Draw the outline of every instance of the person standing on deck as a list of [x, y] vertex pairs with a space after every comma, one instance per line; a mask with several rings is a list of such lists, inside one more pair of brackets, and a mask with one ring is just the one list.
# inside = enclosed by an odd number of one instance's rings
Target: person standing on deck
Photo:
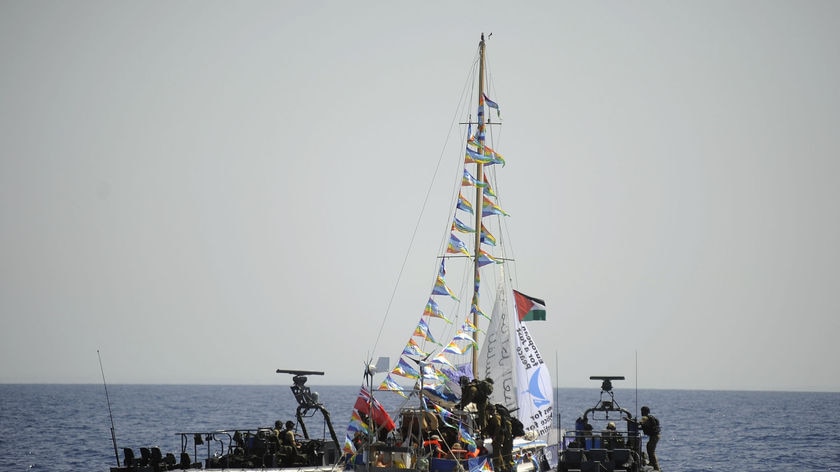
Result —
[[489, 399], [493, 391], [493, 380], [489, 377], [482, 381], [476, 379], [470, 380], [462, 376], [460, 379], [462, 394], [461, 400], [456, 404], [456, 408], [464, 409], [471, 403], [475, 404], [478, 415], [478, 429], [483, 432], [487, 427], [487, 420], [485, 414]]
[[503, 452], [504, 437], [505, 437], [503, 425], [500, 417], [497, 413], [493, 404], [488, 403], [485, 408], [487, 425], [484, 434], [492, 440], [492, 453], [493, 471], [506, 472], [507, 470]]
[[644, 405], [641, 409], [641, 418], [639, 424], [644, 434], [649, 437], [646, 447], [649, 463], [653, 468], [655, 470], [660, 470], [655, 452], [659, 438], [661, 429], [658, 419], [650, 413], [650, 408]]

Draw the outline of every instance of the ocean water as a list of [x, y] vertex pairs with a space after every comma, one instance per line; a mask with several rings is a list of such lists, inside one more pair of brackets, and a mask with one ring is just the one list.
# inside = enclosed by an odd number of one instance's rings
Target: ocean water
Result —
[[[637, 397], [635, 391], [615, 389], [616, 400], [623, 407], [635, 412], [643, 404], [648, 405], [661, 422], [663, 429], [657, 452], [663, 471], [674, 472], [735, 470], [744, 471], [840, 471], [840, 393], [743, 392], [719, 391], [640, 390]], [[116, 463], [110, 431], [111, 424], [103, 385], [0, 385], [0, 471], [105, 471]], [[296, 404], [287, 386], [108, 385], [108, 390], [121, 460], [123, 447], [159, 446], [165, 452], [180, 452], [180, 440], [175, 432], [225, 429], [249, 429], [273, 425], [274, 421], [293, 419]], [[359, 387], [312, 386], [331, 413], [339, 440], [343, 434]], [[598, 403], [599, 391], [597, 387], [590, 389], [558, 389], [559, 413], [563, 427], [571, 428], [576, 417], [585, 409]], [[388, 406], [395, 405], [399, 397], [384, 394], [379, 398]]]

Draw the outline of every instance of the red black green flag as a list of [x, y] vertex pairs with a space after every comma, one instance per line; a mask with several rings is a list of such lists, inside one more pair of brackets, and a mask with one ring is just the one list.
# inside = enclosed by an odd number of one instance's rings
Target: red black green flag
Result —
[[515, 290], [514, 291], [516, 309], [519, 321], [546, 320], [546, 309], [544, 300], [529, 296]]

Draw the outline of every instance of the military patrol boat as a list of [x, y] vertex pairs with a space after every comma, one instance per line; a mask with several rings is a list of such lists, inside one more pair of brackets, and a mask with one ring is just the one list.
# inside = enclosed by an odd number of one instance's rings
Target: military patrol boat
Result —
[[[341, 457], [338, 443], [329, 412], [305, 383], [308, 375], [324, 375], [324, 372], [277, 369], [277, 373], [293, 374], [293, 383], [290, 388], [298, 404], [296, 411], [296, 423], [288, 422], [289, 430], [299, 427], [302, 438], [294, 440], [296, 444], [286, 442], [274, 427], [260, 427], [249, 429], [179, 432], [181, 447], [177, 453], [163, 452], [158, 447], [140, 447], [137, 455], [131, 447], [123, 448], [123, 463], [111, 468], [111, 472], [154, 472], [187, 469], [222, 469], [230, 471], [282, 471], [323, 472], [335, 469]], [[329, 432], [329, 436], [324, 438], [311, 437], [306, 421], [317, 414], [321, 415], [325, 430]]]
[[652, 470], [650, 466], [644, 465], [644, 457], [641, 451], [641, 440], [637, 420], [630, 411], [620, 406], [615, 398], [612, 382], [616, 380], [624, 380], [624, 376], [591, 376], [590, 380], [598, 380], [602, 381], [599, 400], [594, 406], [587, 409], [575, 420], [574, 428], [563, 433], [561, 443], [562, 450], [557, 468], [559, 472], [578, 471], [584, 472], [615, 471], [623, 471], [636, 472]]
[[[499, 104], [487, 96], [491, 88], [485, 68], [486, 41], [483, 34], [479, 43], [472, 77], [477, 79], [477, 87], [462, 97], [463, 137], [452, 154], [456, 171], [449, 216], [431, 277], [431, 289], [396, 364], [368, 365], [344, 443], [349, 465], [357, 471], [403, 469], [428, 472], [474, 471], [523, 472], [548, 468], [547, 446], [552, 428], [552, 387], [549, 373], [525, 321], [545, 320], [545, 301], [514, 290], [515, 261], [506, 248], [505, 225], [508, 214], [501, 208], [496, 190], [505, 160], [494, 148], [492, 129], [500, 125]], [[375, 397], [395, 399], [394, 418]], [[375, 374], [388, 372], [381, 382], [372, 380]], [[471, 103], [477, 103], [477, 113], [473, 116]]]

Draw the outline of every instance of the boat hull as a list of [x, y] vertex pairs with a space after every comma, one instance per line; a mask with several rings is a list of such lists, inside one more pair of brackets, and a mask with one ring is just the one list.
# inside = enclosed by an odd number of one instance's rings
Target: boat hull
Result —
[[[323, 472], [340, 471], [344, 467], [340, 465], [332, 466], [310, 466], [295, 468], [232, 468], [218, 469], [228, 472], [252, 472], [256, 471], [265, 472]], [[178, 467], [172, 469], [149, 466], [144, 466], [140, 467], [111, 467], [109, 472], [157, 472], [169, 470], [205, 470], [201, 468], [185, 469]]]

